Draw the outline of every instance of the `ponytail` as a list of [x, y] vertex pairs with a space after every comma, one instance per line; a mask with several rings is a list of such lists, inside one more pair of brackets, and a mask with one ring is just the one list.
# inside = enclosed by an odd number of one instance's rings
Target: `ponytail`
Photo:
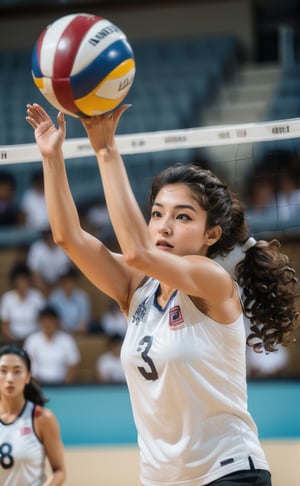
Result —
[[24, 395], [25, 399], [30, 401], [37, 405], [44, 406], [44, 404], [49, 400], [45, 397], [44, 397], [40, 386], [35, 379], [31, 377], [30, 381], [26, 386], [25, 384]]
[[241, 246], [245, 250], [244, 259], [237, 264], [236, 269], [237, 280], [243, 291], [244, 314], [250, 319], [250, 334], [247, 339], [247, 344], [257, 352], [264, 350], [268, 352], [276, 351], [278, 343], [285, 346], [290, 342], [292, 333], [299, 324], [299, 313], [296, 309], [296, 301], [299, 296], [298, 281], [295, 275], [295, 271], [290, 265], [288, 257], [280, 252], [280, 243], [276, 240], [268, 242], [262, 240], [255, 242], [254, 238], [250, 238]]

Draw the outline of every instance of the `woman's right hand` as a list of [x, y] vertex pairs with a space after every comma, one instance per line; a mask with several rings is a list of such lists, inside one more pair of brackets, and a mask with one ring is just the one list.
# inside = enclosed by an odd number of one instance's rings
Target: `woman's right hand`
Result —
[[81, 121], [86, 131], [93, 149], [95, 151], [96, 155], [102, 153], [100, 152], [106, 153], [113, 149], [115, 145], [115, 133], [120, 119], [122, 115], [131, 105], [122, 105], [114, 110], [113, 112], [105, 113], [101, 115], [97, 115], [85, 118], [81, 118]]
[[44, 109], [38, 104], [27, 104], [27, 112], [26, 121], [31, 125], [34, 130], [35, 139], [42, 156], [45, 157], [50, 156], [61, 150], [66, 134], [66, 125], [63, 113], [59, 112], [57, 116], [58, 123], [58, 127], [57, 129], [52, 120]]

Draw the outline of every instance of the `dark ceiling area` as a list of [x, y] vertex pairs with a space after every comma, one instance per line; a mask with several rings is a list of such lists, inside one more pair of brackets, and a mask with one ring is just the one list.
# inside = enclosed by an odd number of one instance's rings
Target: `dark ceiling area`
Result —
[[[178, 0], [106, 0], [36, 0], [0, 0], [0, 10], [1, 14], [14, 14], [18, 13], [31, 14], [37, 14], [43, 11], [62, 13], [62, 14], [66, 11], [87, 11], [96, 7], [98, 8], [120, 9], [125, 10], [133, 8], [141, 8], [147, 6], [160, 6], [160, 7], [168, 5], [173, 6], [177, 4], [182, 4], [182, 2]], [[190, 0], [186, 3], [196, 3], [207, 2], [208, 0]]]
[[[177, 5], [182, 5], [182, 0], [85, 0], [0, 0], [0, 10], [1, 16], [6, 15], [10, 16], [16, 14], [33, 15], [37, 15], [42, 12], [55, 12], [62, 15], [66, 12], [75, 12], [82, 11], [86, 12], [95, 8], [100, 9], [108, 9], [112, 10], [116, 9], [123, 10], [128, 10], [134, 8], [138, 9], [148, 7], [173, 7]], [[212, 3], [216, 0], [185, 0], [184, 4], [186, 5], [191, 4]], [[219, 2], [227, 2], [231, 0], [217, 0]]]

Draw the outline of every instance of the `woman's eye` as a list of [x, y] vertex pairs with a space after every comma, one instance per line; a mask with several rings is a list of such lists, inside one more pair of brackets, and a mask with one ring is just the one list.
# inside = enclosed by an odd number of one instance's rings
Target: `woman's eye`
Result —
[[190, 220], [191, 218], [186, 214], [180, 213], [182, 214], [178, 214], [177, 217], [177, 219], [182, 220]]
[[159, 218], [161, 215], [159, 211], [153, 211], [151, 215], [152, 218]]

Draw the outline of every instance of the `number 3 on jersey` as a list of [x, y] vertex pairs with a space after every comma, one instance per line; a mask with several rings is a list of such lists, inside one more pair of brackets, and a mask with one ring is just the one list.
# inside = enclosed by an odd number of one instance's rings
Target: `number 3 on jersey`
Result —
[[149, 355], [149, 352], [151, 348], [153, 340], [153, 336], [145, 336], [139, 341], [137, 351], [141, 352], [141, 356], [144, 361], [147, 365], [147, 367], [138, 367], [139, 372], [140, 372], [145, 379], [154, 381], [154, 380], [158, 379], [158, 374], [154, 364], [152, 360]]

